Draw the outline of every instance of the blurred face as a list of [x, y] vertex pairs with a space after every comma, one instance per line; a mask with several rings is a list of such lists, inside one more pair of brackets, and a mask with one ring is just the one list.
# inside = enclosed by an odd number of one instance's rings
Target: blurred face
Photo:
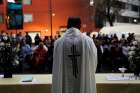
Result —
[[12, 37], [15, 38], [16, 36], [16, 34], [12, 34]]
[[39, 48], [43, 48], [44, 45], [42, 41], [39, 45]]
[[27, 35], [28, 35], [27, 31], [26, 34]]
[[3, 39], [5, 40], [9, 39], [8, 38], [6, 33], [3, 33]]
[[23, 39], [23, 45], [27, 44], [26, 43], [25, 39], [24, 41]]

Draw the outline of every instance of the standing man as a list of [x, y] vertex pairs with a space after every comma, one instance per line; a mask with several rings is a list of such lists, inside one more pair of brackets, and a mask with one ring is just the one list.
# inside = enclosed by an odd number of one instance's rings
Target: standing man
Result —
[[55, 43], [54, 47], [53, 70], [53, 78], [52, 93], [96, 93], [96, 89], [95, 74], [97, 63], [97, 50], [92, 39], [85, 35], [84, 35], [80, 32], [81, 22], [80, 18], [78, 17], [71, 17], [68, 19], [68, 23], [67, 26], [68, 30], [66, 32], [63, 37], [59, 38]]
[[27, 31], [25, 37], [26, 43], [30, 45], [31, 48], [32, 45], [32, 39], [30, 35], [28, 33]]
[[34, 39], [35, 41], [35, 45], [39, 45], [39, 44], [41, 41], [41, 39], [38, 33], [37, 33]]

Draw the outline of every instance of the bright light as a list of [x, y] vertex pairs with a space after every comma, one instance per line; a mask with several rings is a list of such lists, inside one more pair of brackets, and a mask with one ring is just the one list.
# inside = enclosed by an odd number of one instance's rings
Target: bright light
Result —
[[90, 2], [90, 6], [93, 6], [94, 5], [94, 1], [92, 0]]
[[57, 14], [53, 13], [52, 12], [52, 16], [55, 16]]
[[136, 23], [137, 23], [137, 19], [132, 20]]
[[88, 26], [85, 24], [83, 24], [82, 27], [85, 28]]
[[44, 30], [47, 32], [50, 30], [46, 29]]
[[15, 3], [15, 0], [6, 0], [9, 2]]
[[10, 18], [8, 15], [7, 17], [8, 21]]

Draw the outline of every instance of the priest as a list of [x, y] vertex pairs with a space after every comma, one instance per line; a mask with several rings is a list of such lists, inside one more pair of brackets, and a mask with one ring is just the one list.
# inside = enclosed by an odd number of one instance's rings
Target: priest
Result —
[[69, 17], [67, 27], [68, 29], [64, 35], [56, 41], [54, 45], [53, 66], [53, 78], [52, 89], [52, 93], [96, 93], [96, 89], [95, 74], [97, 63], [97, 50], [93, 41], [91, 38], [85, 35], [84, 35], [80, 32], [81, 22], [80, 18], [78, 17]]

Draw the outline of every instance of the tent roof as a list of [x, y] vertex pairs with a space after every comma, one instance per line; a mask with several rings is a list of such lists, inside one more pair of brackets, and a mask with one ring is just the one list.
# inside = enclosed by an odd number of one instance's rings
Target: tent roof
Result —
[[122, 25], [111, 27], [103, 27], [100, 31], [101, 34], [106, 34], [110, 35], [113, 34], [117, 34], [117, 35], [120, 40], [122, 34], [125, 34], [127, 38], [129, 32], [130, 33], [135, 33], [135, 38], [138, 40], [140, 40], [140, 25], [134, 25], [130, 24], [128, 25]]
[[106, 34], [110, 34], [113, 33], [111, 34], [116, 33], [123, 33], [121, 34], [125, 33], [123, 34], [127, 33], [131, 33], [140, 34], [140, 25], [124, 25], [120, 26], [108, 27], [104, 27], [99, 31], [102, 33]]

